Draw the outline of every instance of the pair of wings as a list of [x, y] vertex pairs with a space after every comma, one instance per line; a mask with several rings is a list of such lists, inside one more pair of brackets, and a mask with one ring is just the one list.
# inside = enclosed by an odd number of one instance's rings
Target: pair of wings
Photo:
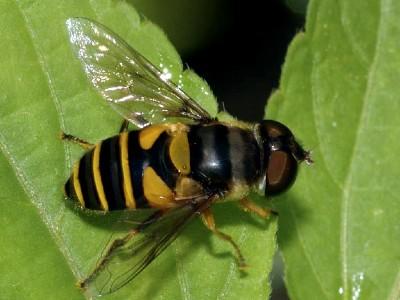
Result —
[[168, 71], [162, 72], [123, 40], [116, 34], [104, 26], [88, 19], [80, 18], [70, 18], [66, 23], [72, 45], [75, 53], [82, 63], [86, 74], [91, 83], [111, 106], [126, 119], [138, 127], [142, 128], [151, 124], [169, 122], [173, 123], [178, 121], [188, 124], [211, 121], [213, 119], [208, 112], [199, 105], [177, 86], [168, 79], [172, 76]]
[[[71, 43], [76, 54], [83, 66], [88, 79], [110, 105], [127, 120], [140, 129], [151, 124], [169, 122], [182, 122], [186, 124], [205, 123], [213, 120], [209, 113], [200, 106], [177, 86], [169, 80], [170, 74], [161, 72], [145, 58], [114, 33], [102, 25], [90, 20], [82, 18], [68, 19], [66, 23]], [[214, 195], [202, 195], [184, 205], [169, 211], [163, 216], [147, 220], [139, 225], [137, 237], [128, 235], [121, 239], [119, 244], [114, 243], [100, 259], [96, 268], [88, 277], [81, 282], [82, 286], [99, 295], [108, 294], [120, 288], [133, 279], [165, 249], [177, 236], [185, 225], [198, 213], [210, 205]]]

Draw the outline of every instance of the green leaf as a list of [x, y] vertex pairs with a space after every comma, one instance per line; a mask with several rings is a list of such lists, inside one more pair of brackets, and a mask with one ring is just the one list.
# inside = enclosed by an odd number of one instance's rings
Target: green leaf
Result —
[[[175, 80], [180, 80], [184, 90], [198, 101], [214, 116], [217, 112], [217, 105], [208, 85], [192, 71], [182, 71], [182, 61], [161, 30], [148, 21], [142, 21], [136, 11], [124, 1], [50, 1], [15, 0], [0, 2], [0, 54], [0, 162], [2, 194], [0, 198], [0, 234], [2, 245], [0, 249], [0, 284], [1, 296], [10, 299], [83, 299], [92, 295], [84, 295], [74, 286], [77, 280], [85, 277], [95, 264], [117, 225], [121, 225], [120, 215], [95, 215], [72, 209], [63, 197], [62, 188], [70, 173], [71, 165], [84, 153], [79, 147], [60, 141], [60, 132], [64, 131], [94, 143], [116, 134], [122, 120], [91, 87], [69, 45], [65, 24], [67, 18], [79, 16], [92, 18], [114, 30], [157, 66], [167, 67]], [[237, 268], [231, 247], [210, 234], [198, 220], [189, 226], [180, 238], [131, 284], [105, 299], [242, 299], [248, 297], [265, 300], [269, 293], [268, 275], [275, 246], [276, 221], [265, 222], [248, 215], [228, 203], [215, 206], [215, 215], [220, 228], [237, 240], [251, 267], [247, 276], [242, 276]]]
[[303, 166], [294, 188], [277, 203], [280, 213], [278, 239], [286, 266], [286, 283], [292, 299], [400, 299], [400, 228], [399, 224], [400, 208], [400, 186], [398, 182], [400, 163], [398, 156], [400, 152], [400, 103], [398, 99], [400, 92], [399, 78], [400, 60], [400, 2], [384, 0], [331, 1], [310, 1], [305, 33], [299, 33], [290, 46], [283, 72], [280, 89], [271, 99], [268, 116], [285, 122], [312, 152], [315, 163], [312, 167]]

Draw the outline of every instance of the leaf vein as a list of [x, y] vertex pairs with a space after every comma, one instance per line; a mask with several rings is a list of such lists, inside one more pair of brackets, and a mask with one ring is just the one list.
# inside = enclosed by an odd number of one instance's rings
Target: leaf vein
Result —
[[180, 254], [181, 254], [181, 248], [179, 244], [181, 240], [177, 239], [174, 243], [175, 249], [175, 257], [178, 276], [178, 280], [181, 292], [183, 299], [187, 300], [191, 300], [192, 298], [187, 273], [184, 268], [184, 266], [182, 262]]
[[[298, 235], [299, 242], [306, 258], [314, 275], [319, 286], [326, 299], [329, 299], [327, 289], [326, 291], [318, 274], [316, 267], [313, 262], [311, 258], [308, 254], [305, 244], [301, 236], [300, 232], [298, 228], [296, 216], [292, 206], [289, 210], [293, 218], [293, 222], [295, 223], [296, 233], [297, 237]], [[318, 124], [316, 117], [317, 116], [315, 103], [316, 95], [313, 82], [313, 78], [315, 75], [315, 70], [314, 72], [316, 62], [315, 59], [312, 59], [310, 74], [310, 95], [312, 100], [311, 105], [312, 110], [311, 112], [313, 117], [312, 119], [317, 132], [317, 137], [320, 142], [320, 134], [318, 134], [318, 128], [317, 123]], [[325, 155], [323, 155], [321, 147], [321, 158], [326, 170], [334, 184], [339, 187], [339, 183], [336, 182], [328, 167], [325, 159]], [[312, 51], [312, 49], [309, 50]]]
[[[34, 202], [42, 218], [45, 222], [58, 247], [63, 254], [74, 275], [80, 278], [80, 273], [76, 265], [77, 265], [70, 252], [60, 235], [60, 233], [53, 219], [49, 218], [45, 207], [41, 205], [38, 197], [33, 187], [22, 170], [14, 159], [11, 159], [12, 165], [23, 188], [31, 198], [36, 199]], [[27, 15], [24, 12], [20, 0], [16, 0], [16, 3], [24, 22], [25, 27], [31, 39], [36, 56], [43, 73], [47, 79], [51, 98], [54, 104], [59, 117], [59, 120], [61, 129], [65, 129], [64, 115], [56, 92], [55, 91], [54, 84], [51, 78], [49, 67], [46, 63], [38, 42], [37, 42], [35, 33]], [[68, 146], [64, 145], [65, 156], [68, 158], [64, 161], [68, 167], [68, 164], [70, 154]], [[59, 216], [63, 214], [65, 207], [64, 207], [58, 212]], [[5, 145], [3, 141], [3, 153]]]
[[395, 279], [391, 290], [388, 298], [390, 300], [396, 300], [400, 298], [400, 269]]
[[[221, 290], [216, 298], [216, 299], [221, 300], [225, 298], [227, 296], [231, 283], [236, 267], [236, 263], [232, 262], [229, 267], [228, 276], [227, 274], [226, 279]], [[245, 227], [242, 227], [241, 230], [238, 242], [239, 247], [243, 244], [246, 239], [247, 235], [247, 231]]]
[[328, 294], [328, 293], [324, 288], [317, 271], [311, 258], [308, 254], [305, 244], [298, 229], [297, 221], [295, 212], [294, 212], [292, 207], [291, 206], [289, 210], [292, 216], [292, 219], [295, 224], [296, 235], [298, 236], [299, 243], [304, 253], [304, 255], [310, 266], [311, 270], [314, 275], [319, 286], [326, 299], [329, 299]]
[[[351, 35], [352, 26], [350, 26], [350, 24], [346, 22], [346, 19], [345, 14], [340, 13], [340, 25], [343, 31], [344, 35], [344, 36], [348, 42], [349, 45], [355, 55], [355, 57], [359, 57], [361, 61], [361, 65], [367, 65], [369, 61], [367, 54], [363, 51], [361, 46], [357, 43], [355, 38]], [[338, 4], [339, 11], [342, 12], [343, 10], [341, 6], [341, 2], [340, 1], [336, 4]], [[349, 30], [346, 29], [351, 29]]]
[[350, 299], [351, 295], [349, 293], [348, 279], [349, 275], [348, 249], [349, 238], [348, 231], [350, 215], [351, 193], [356, 164], [354, 162], [358, 154], [358, 150], [360, 146], [360, 137], [364, 129], [370, 109], [369, 102], [370, 94], [374, 84], [374, 77], [377, 66], [377, 58], [379, 54], [380, 43], [380, 39], [382, 35], [382, 27], [383, 20], [382, 15], [382, 8], [383, 2], [382, 0], [379, 15], [380, 19], [378, 25], [376, 44], [374, 54], [367, 72], [368, 76], [366, 82], [366, 87], [365, 92], [362, 98], [362, 103], [361, 112], [356, 132], [355, 139], [349, 162], [350, 162], [349, 170], [344, 182], [343, 193], [343, 199], [341, 211], [341, 225], [340, 242], [342, 269], [343, 299]]

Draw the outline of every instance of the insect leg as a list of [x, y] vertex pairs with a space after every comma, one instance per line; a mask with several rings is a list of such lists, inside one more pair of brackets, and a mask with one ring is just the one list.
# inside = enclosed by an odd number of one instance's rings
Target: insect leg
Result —
[[236, 243], [232, 238], [232, 237], [220, 231], [216, 228], [216, 226], [213, 214], [209, 208], [203, 210], [201, 214], [202, 220], [206, 227], [209, 229], [221, 239], [228, 242], [232, 245], [236, 252], [239, 266], [240, 269], [244, 269], [248, 266], [247, 265], [239, 247]]
[[252, 201], [247, 199], [248, 198], [244, 198], [239, 201], [239, 206], [245, 211], [254, 213], [262, 218], [266, 219], [270, 217], [271, 214], [277, 215], [278, 214], [270, 209], [269, 209], [258, 206], [257, 204]]
[[62, 132], [61, 133], [61, 139], [65, 141], [69, 141], [75, 143], [79, 145], [83, 148], [87, 150], [89, 150], [93, 148], [94, 146], [94, 144], [92, 144], [84, 140], [69, 134]]
[[94, 281], [101, 271], [103, 270], [110, 258], [116, 250], [122, 247], [138, 234], [144, 230], [148, 226], [156, 221], [163, 215], [163, 211], [157, 211], [151, 215], [140, 224], [134, 229], [129, 232], [121, 238], [115, 239], [108, 247], [105, 253], [96, 266], [92, 272], [85, 278], [77, 283], [78, 287], [84, 289], [88, 287], [90, 283]]
[[122, 123], [120, 128], [119, 133], [126, 132], [128, 131], [129, 123], [129, 121], [125, 119], [124, 119]]

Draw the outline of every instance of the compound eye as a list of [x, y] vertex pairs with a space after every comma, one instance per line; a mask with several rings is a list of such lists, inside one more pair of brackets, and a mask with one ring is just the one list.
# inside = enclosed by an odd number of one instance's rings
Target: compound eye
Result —
[[296, 177], [297, 173], [297, 162], [291, 154], [284, 151], [273, 151], [270, 155], [266, 177], [267, 181], [265, 193], [267, 195], [275, 195], [280, 193], [288, 189], [293, 183]]
[[288, 137], [292, 137], [293, 135], [289, 128], [279, 122], [271, 120], [265, 120], [263, 124], [269, 138], [275, 138], [283, 136]]

